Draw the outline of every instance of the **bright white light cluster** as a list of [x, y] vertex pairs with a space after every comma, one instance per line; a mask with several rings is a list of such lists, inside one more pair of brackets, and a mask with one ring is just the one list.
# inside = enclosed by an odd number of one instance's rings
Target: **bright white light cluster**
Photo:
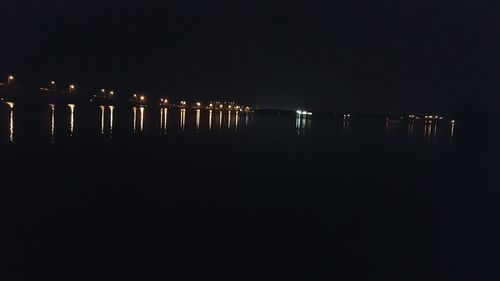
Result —
[[298, 115], [312, 115], [312, 112], [302, 111], [300, 110], [298, 110], [296, 111]]

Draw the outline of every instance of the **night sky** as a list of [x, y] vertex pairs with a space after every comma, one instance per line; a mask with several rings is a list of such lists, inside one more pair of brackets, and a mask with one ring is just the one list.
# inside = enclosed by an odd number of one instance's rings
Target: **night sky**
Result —
[[294, 109], [300, 106], [311, 110], [363, 112], [436, 112], [449, 113], [471, 105], [491, 104], [499, 89], [500, 7], [497, 1], [459, 0], [383, 1], [259, 1], [127, 0], [114, 1], [90, 0], [83, 1], [41, 0], [37, 1], [1, 0], [0, 5], [1, 55], [0, 74], [15, 73], [19, 84], [39, 86], [52, 79], [62, 83], [76, 82], [79, 88], [88, 91], [102, 88], [115, 89], [121, 95], [129, 95], [134, 91], [144, 91], [151, 96], [208, 100], [225, 99], [263, 106]]

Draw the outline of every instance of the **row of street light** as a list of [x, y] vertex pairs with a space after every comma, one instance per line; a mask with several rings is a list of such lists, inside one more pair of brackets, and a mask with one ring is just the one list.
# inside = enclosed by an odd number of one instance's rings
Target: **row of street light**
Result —
[[[210, 102], [206, 108], [209, 109], [222, 109], [227, 108], [228, 110], [243, 111], [249, 111], [252, 109], [248, 106], [244, 107], [237, 105], [233, 102]], [[93, 98], [114, 98], [116, 93], [112, 90], [101, 89], [99, 93], [93, 95]], [[43, 87], [39, 89], [45, 92], [53, 91], [51, 92], [57, 92], [57, 86], [56, 82], [52, 80], [49, 83], [47, 88]], [[134, 93], [131, 101], [142, 103], [146, 102], [146, 97], [143, 95], [139, 95]], [[15, 84], [15, 79], [14, 75], [10, 74], [7, 77], [7, 85], [10, 86]], [[69, 84], [67, 87], [69, 93], [71, 94], [76, 92], [76, 84]], [[169, 106], [169, 100], [166, 98], [160, 98], [160, 106]], [[186, 107], [188, 103], [184, 100], [181, 100], [177, 106], [182, 107]], [[194, 107], [198, 108], [202, 108], [202, 102], [195, 102]]]

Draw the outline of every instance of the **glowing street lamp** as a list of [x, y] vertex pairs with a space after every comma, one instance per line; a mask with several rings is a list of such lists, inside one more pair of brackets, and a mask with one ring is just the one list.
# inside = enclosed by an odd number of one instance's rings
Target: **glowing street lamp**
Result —
[[185, 106], [186, 105], [186, 101], [182, 101], [180, 102], [182, 106]]
[[199, 103], [198, 101], [196, 104], [197, 107], [200, 107], [201, 105], [200, 101]]
[[72, 93], [75, 89], [75, 85], [74, 84], [70, 84], [69, 87], [69, 93]]
[[10, 85], [15, 79], [13, 75], [9, 75], [7, 79], [7, 85]]
[[145, 99], [145, 96], [141, 95], [143, 96], [140, 96], [140, 100], [142, 103]]

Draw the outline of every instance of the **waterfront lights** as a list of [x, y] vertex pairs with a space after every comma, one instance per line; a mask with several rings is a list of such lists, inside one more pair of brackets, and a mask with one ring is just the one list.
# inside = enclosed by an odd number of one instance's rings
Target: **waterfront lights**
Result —
[[114, 96], [114, 91], [110, 91], [110, 95], [113, 96]]
[[211, 104], [210, 102], [209, 107], [211, 107], [212, 109], [213, 105], [212, 102]]
[[[298, 110], [295, 112], [299, 115], [312, 115], [312, 112], [303, 111], [299, 110]], [[246, 107], [247, 110], [249, 110], [249, 107]]]
[[136, 98], [137, 98], [137, 94], [133, 94], [133, 97]]
[[75, 85], [74, 84], [70, 84], [69, 87], [69, 93], [72, 93], [75, 89]]
[[196, 102], [196, 106], [199, 107], [201, 106], [201, 103], [200, 102]]
[[223, 108], [223, 105], [221, 103], [220, 108]]
[[145, 100], [145, 96], [141, 95], [143, 96], [140, 96], [140, 101], [144, 101]]
[[185, 106], [186, 105], [186, 101], [182, 101], [180, 102], [182, 106]]
[[13, 75], [8, 75], [7, 80], [7, 85], [10, 85], [15, 79]]

